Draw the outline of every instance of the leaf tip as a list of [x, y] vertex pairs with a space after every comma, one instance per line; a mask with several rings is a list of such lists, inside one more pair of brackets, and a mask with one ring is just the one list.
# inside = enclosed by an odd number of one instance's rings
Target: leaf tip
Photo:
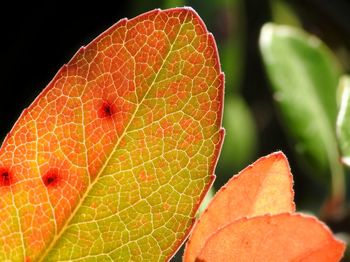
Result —
[[288, 162], [288, 160], [285, 154], [280, 150], [275, 152], [274, 152], [267, 156], [272, 157], [276, 157], [274, 158], [278, 159]]
[[270, 45], [271, 41], [272, 41], [273, 35], [275, 29], [275, 25], [272, 23], [267, 23], [265, 24], [264, 24], [261, 30], [261, 32], [259, 42], [260, 48], [262, 48], [262, 49]]
[[290, 200], [291, 207], [291, 211], [294, 212], [296, 211], [296, 206], [294, 201], [295, 193], [293, 188], [294, 184], [294, 180], [293, 177], [289, 163], [287, 156], [280, 150], [279, 150], [267, 156], [267, 157], [274, 158], [277, 160], [275, 161], [280, 161], [285, 167], [285, 171], [287, 172], [281, 172], [281, 174], [284, 174], [288, 176], [289, 177], [290, 185], [290, 192], [291, 202]]

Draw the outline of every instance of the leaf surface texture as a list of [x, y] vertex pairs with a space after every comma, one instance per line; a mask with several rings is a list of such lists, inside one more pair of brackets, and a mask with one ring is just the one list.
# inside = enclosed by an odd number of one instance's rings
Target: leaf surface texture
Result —
[[197, 207], [213, 180], [213, 173], [223, 138], [223, 132], [221, 128], [223, 85], [224, 78], [221, 72], [215, 41], [195, 11], [189, 8], [177, 8], [163, 11], [155, 10], [129, 20], [123, 19], [78, 51], [71, 61], [62, 67], [54, 78], [29, 108], [25, 110], [3, 143], [0, 152], [0, 260], [61, 261], [91, 260], [106, 261], [150, 260], [154, 261], [169, 258], [182, 242], [190, 229]]

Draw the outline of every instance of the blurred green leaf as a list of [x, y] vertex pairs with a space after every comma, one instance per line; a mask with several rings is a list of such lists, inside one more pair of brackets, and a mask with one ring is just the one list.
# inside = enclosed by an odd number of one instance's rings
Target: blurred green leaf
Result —
[[348, 166], [350, 166], [350, 76], [343, 76], [340, 80], [338, 89], [340, 90], [341, 94], [340, 108], [337, 120], [337, 133], [339, 144], [341, 150], [342, 156], [342, 162]]
[[220, 175], [226, 174], [231, 176], [234, 173], [240, 170], [253, 160], [255, 156], [257, 144], [257, 136], [255, 123], [248, 107], [243, 99], [238, 96], [230, 97], [232, 96], [225, 96], [225, 103], [223, 119], [223, 126], [226, 132], [225, 138], [218, 165]]
[[293, 27], [275, 25], [270, 23], [263, 26], [260, 37], [260, 47], [267, 72], [272, 84], [275, 99], [279, 108], [283, 123], [296, 144], [295, 148], [301, 157], [309, 166], [318, 179], [326, 181], [327, 175], [331, 170], [333, 193], [343, 194], [343, 169], [338, 160], [339, 156], [335, 132], [335, 126], [337, 113], [336, 88], [341, 71], [339, 64], [329, 49], [319, 39]]

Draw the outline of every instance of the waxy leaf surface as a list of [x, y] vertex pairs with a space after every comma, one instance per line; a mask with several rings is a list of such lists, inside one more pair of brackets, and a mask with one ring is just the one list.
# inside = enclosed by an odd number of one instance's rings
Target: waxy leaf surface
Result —
[[267, 73], [271, 81], [271, 85], [277, 105], [284, 124], [295, 143], [296, 150], [300, 156], [300, 161], [304, 161], [314, 172], [307, 172], [315, 175], [319, 181], [329, 181], [329, 175], [331, 170], [333, 186], [338, 191], [342, 183], [343, 170], [339, 162], [339, 155], [336, 142], [335, 126], [337, 113], [336, 90], [341, 71], [339, 64], [331, 51], [324, 43], [314, 36], [310, 35], [303, 31], [289, 26], [280, 26], [269, 23], [263, 26], [260, 36], [260, 49]]
[[191, 8], [179, 8], [162, 11], [154, 10], [130, 20], [123, 19], [103, 33], [87, 46], [80, 49], [68, 64], [63, 66], [54, 78], [29, 108], [25, 110], [3, 143], [0, 152], [0, 260], [59, 261], [91, 260], [96, 261], [163, 260], [170, 257], [176, 250], [190, 230], [196, 210], [200, 202], [213, 180], [213, 173], [223, 138], [221, 124], [223, 85], [224, 78], [221, 72], [215, 43], [199, 16]]
[[313, 217], [298, 214], [282, 213], [284, 214], [259, 216], [251, 218], [243, 218], [232, 223], [219, 230], [209, 238], [196, 261], [254, 261], [258, 262], [269, 261], [273, 262], [286, 261], [310, 261], [324, 262], [339, 261], [343, 254], [345, 248], [345, 244], [335, 239], [332, 234], [326, 226]]
[[342, 162], [349, 166], [350, 166], [350, 108], [350, 76], [346, 75], [341, 77], [338, 88], [340, 96], [340, 106], [338, 115], [337, 120], [337, 136], [342, 155]]
[[295, 205], [293, 201], [294, 195], [292, 187], [293, 181], [288, 162], [285, 156], [282, 152], [277, 152], [261, 158], [232, 178], [215, 196], [205, 212], [204, 212], [195, 226], [186, 247], [184, 258], [186, 262], [195, 261], [195, 260], [208, 238], [220, 228], [234, 221], [243, 217], [249, 217], [267, 214], [276, 214], [284, 212], [295, 212]]

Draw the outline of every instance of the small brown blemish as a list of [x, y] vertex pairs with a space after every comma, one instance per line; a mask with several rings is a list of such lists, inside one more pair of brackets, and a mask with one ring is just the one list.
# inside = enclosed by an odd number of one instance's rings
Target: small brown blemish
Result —
[[106, 102], [103, 102], [101, 106], [98, 111], [98, 116], [101, 118], [110, 118], [114, 113], [113, 107], [110, 103]]
[[12, 174], [11, 174], [7, 168], [0, 168], [0, 187], [10, 186], [12, 184], [13, 180]]
[[58, 171], [56, 170], [49, 170], [42, 178], [43, 183], [48, 187], [55, 186], [57, 185], [59, 178]]

